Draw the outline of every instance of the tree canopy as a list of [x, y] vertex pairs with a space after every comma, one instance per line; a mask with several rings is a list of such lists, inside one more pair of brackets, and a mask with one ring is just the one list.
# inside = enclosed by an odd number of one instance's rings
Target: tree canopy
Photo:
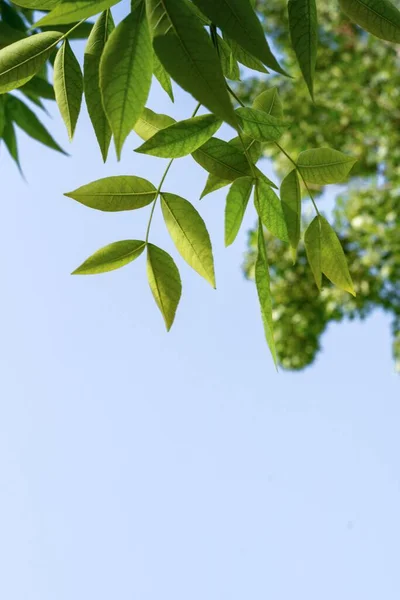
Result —
[[[397, 86], [397, 46], [400, 39], [400, 12], [389, 0], [342, 0], [317, 7], [315, 0], [271, 0], [267, 3], [248, 0], [162, 0], [132, 0], [123, 20], [115, 26], [111, 9], [119, 0], [0, 0], [0, 135], [14, 160], [20, 165], [14, 125], [55, 150], [64, 152], [36, 116], [46, 100], [55, 99], [70, 138], [74, 136], [84, 96], [102, 156], [106, 160], [112, 139], [119, 158], [132, 129], [144, 140], [136, 152], [170, 160], [160, 183], [150, 182], [136, 173], [87, 182], [65, 195], [90, 208], [110, 212], [150, 208], [148, 226], [141, 240], [122, 240], [98, 250], [73, 272], [80, 275], [104, 273], [126, 265], [146, 253], [148, 282], [168, 330], [173, 324], [183, 285], [173, 258], [150, 240], [153, 211], [160, 205], [167, 229], [179, 253], [193, 269], [215, 288], [215, 277], [211, 242], [205, 223], [193, 203], [173, 193], [166, 178], [172, 161], [189, 154], [207, 173], [203, 196], [228, 185], [225, 225], [226, 246], [234, 242], [252, 197], [258, 226], [252, 234], [245, 269], [255, 280], [266, 338], [275, 362], [286, 368], [301, 368], [313, 360], [319, 347], [320, 336], [329, 321], [368, 314], [377, 305], [394, 313], [395, 348], [399, 351], [398, 220], [395, 205], [399, 149], [395, 143], [399, 105]], [[172, 80], [199, 102], [192, 115], [177, 122], [167, 115], [155, 114], [146, 103], [155, 77], [173, 102]], [[338, 202], [334, 220], [323, 214], [323, 186], [342, 183], [350, 177], [352, 182]], [[271, 157], [279, 181], [270, 181], [262, 171], [261, 156]], [[83, 65], [79, 64], [69, 40], [87, 39]], [[225, 122], [234, 133], [228, 141], [214, 136]], [[256, 79], [240, 78], [240, 65], [259, 73]], [[305, 203], [309, 202], [314, 217], [310, 217]]]

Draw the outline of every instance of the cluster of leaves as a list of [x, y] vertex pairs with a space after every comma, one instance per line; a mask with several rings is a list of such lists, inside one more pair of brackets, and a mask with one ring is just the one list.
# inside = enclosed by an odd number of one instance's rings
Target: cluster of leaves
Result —
[[[101, 273], [126, 265], [146, 250], [148, 279], [155, 300], [169, 330], [174, 320], [181, 293], [181, 278], [172, 256], [149, 241], [152, 217], [159, 198], [166, 225], [178, 251], [193, 269], [215, 286], [211, 244], [205, 224], [192, 203], [164, 189], [165, 178], [173, 160], [191, 154], [209, 175], [203, 195], [231, 183], [227, 197], [225, 231], [227, 245], [234, 241], [253, 190], [255, 208], [258, 215], [257, 253], [254, 271], [266, 337], [273, 356], [277, 360], [274, 338], [269, 266], [264, 238], [264, 227], [276, 238], [290, 245], [294, 261], [301, 236], [301, 201], [303, 193], [308, 193], [317, 213], [304, 235], [307, 256], [316, 284], [320, 289], [323, 274], [341, 289], [354, 294], [354, 288], [340, 241], [329, 223], [319, 212], [310, 188], [345, 181], [355, 162], [351, 156], [327, 147], [302, 150], [294, 160], [279, 142], [285, 131], [298, 125], [284, 117], [277, 90], [272, 87], [265, 88], [248, 107], [232, 91], [227, 80], [238, 78], [238, 62], [256, 70], [286, 73], [272, 53], [251, 0], [226, 0], [222, 3], [211, 0], [132, 0], [128, 15], [114, 28], [110, 8], [120, 0], [18, 0], [13, 3], [22, 7], [28, 23], [33, 10], [49, 11], [30, 27], [30, 33], [0, 50], [0, 94], [7, 94], [45, 76], [43, 68], [54, 52], [54, 94], [70, 137], [74, 134], [84, 94], [102, 155], [106, 159], [112, 137], [119, 157], [128, 134], [134, 129], [145, 140], [137, 151], [170, 160], [158, 187], [136, 175], [111, 177], [86, 184], [67, 195], [90, 208], [106, 211], [134, 210], [151, 205], [148, 227], [143, 240], [124, 240], [100, 249], [74, 272], [81, 274]], [[314, 74], [317, 54], [318, 24], [315, 0], [288, 0], [289, 28], [293, 48], [311, 96], [314, 92]], [[353, 20], [379, 37], [395, 41], [400, 31], [400, 12], [387, 0], [339, 0], [339, 4]], [[154, 74], [172, 100], [171, 78], [199, 102], [190, 119], [174, 123], [167, 115], [157, 115], [146, 105]], [[278, 198], [275, 184], [256, 166], [265, 146], [274, 146], [288, 161]], [[68, 40], [86, 21], [101, 12], [88, 38], [82, 71]], [[213, 136], [224, 122], [233, 128], [235, 135], [229, 142]], [[196, 116], [201, 106], [209, 110], [209, 114]], [[17, 99], [12, 95], [6, 99], [6, 107]], [[231, 96], [242, 106], [234, 109]]]
[[[399, 129], [400, 107], [400, 59], [396, 44], [384, 43], [356, 27], [332, 3], [324, 3], [319, 10], [319, 46], [317, 72], [314, 84], [315, 106], [307, 102], [307, 88], [289, 80], [280, 81], [280, 93], [299, 125], [285, 132], [282, 141], [290, 153], [296, 153], [308, 143], [326, 145], [336, 144], [346, 152], [357, 155], [358, 161], [352, 171], [353, 180], [347, 191], [341, 191], [336, 203], [333, 223], [350, 264], [357, 296], [353, 298], [327, 285], [319, 295], [312, 284], [304, 250], [300, 247], [296, 264], [291, 267], [291, 255], [283, 243], [268, 239], [270, 261], [272, 265], [271, 290], [275, 301], [274, 324], [278, 356], [283, 368], [302, 369], [313, 362], [320, 348], [320, 337], [330, 323], [345, 319], [364, 318], [378, 307], [393, 316], [393, 353], [397, 368], [400, 372], [400, 232], [398, 211], [400, 187], [400, 136]], [[296, 72], [296, 61], [287, 36], [287, 22], [286, 0], [270, 0], [267, 7], [261, 2], [258, 7], [268, 34], [284, 58], [292, 73]], [[257, 94], [264, 85], [259, 79], [252, 78], [240, 83], [238, 91], [245, 100]], [[256, 234], [254, 230], [249, 237], [249, 250], [246, 256], [244, 268], [247, 276], [254, 277]], [[278, 174], [284, 173], [288, 161], [269, 145], [263, 152], [271, 158]], [[321, 189], [315, 188], [313, 194], [318, 195]]]

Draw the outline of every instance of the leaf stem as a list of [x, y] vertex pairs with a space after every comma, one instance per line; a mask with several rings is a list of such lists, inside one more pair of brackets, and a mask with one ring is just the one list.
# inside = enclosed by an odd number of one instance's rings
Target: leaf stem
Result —
[[313, 204], [315, 209], [318, 216], [320, 216], [320, 214], [317, 206], [310, 189], [299, 168], [297, 164], [291, 157], [278, 142], [275, 142], [275, 144], [280, 151], [285, 155], [294, 166], [296, 170], [300, 176], [302, 180], [310, 198]]
[[[161, 194], [162, 188], [168, 173], [175, 159], [173, 157], [169, 162], [163, 174], [160, 182], [156, 192], [156, 196], [155, 196], [150, 214], [146, 232], [146, 236], [145, 241], [147, 245], [149, 237], [152, 222], [154, 213], [156, 206], [158, 198]], [[195, 117], [197, 113], [201, 106], [201, 103], [198, 103], [194, 111], [191, 116], [191, 118]]]

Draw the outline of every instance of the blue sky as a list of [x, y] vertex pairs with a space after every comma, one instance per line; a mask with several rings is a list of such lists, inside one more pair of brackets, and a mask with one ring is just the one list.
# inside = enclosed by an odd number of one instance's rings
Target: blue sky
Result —
[[[379, 313], [366, 322], [332, 326], [323, 339], [324, 350], [313, 367], [300, 374], [275, 372], [263, 338], [254, 286], [243, 279], [240, 268], [248, 230], [255, 216], [250, 214], [235, 245], [226, 251], [223, 246], [224, 193], [216, 193], [197, 203], [206, 176], [192, 159], [183, 159], [171, 171], [164, 189], [178, 193], [195, 203], [206, 221], [213, 240], [217, 273], [217, 292], [190, 270], [176, 254], [157, 212], [151, 239], [173, 254], [182, 272], [184, 291], [174, 327], [168, 335], [147, 286], [144, 257], [115, 273], [96, 277], [72, 277], [68, 274], [96, 249], [115, 240], [143, 237], [149, 210], [111, 215], [90, 210], [62, 195], [78, 186], [111, 174], [137, 174], [158, 183], [166, 162], [131, 152], [139, 140], [129, 138], [120, 164], [113, 156], [104, 167], [84, 110], [67, 159], [19, 135], [26, 184], [4, 150], [0, 155], [1, 187], [0, 251], [3, 258], [0, 351], [0, 597], [9, 600], [189, 600], [236, 600], [251, 599], [298, 600], [398, 600], [400, 593], [398, 559], [400, 547], [399, 380], [392, 368], [389, 321]], [[192, 112], [194, 101], [180, 93], [174, 107], [156, 86], [148, 106], [181, 118]], [[60, 118], [53, 109], [51, 127], [55, 137], [67, 147], [67, 137]]]

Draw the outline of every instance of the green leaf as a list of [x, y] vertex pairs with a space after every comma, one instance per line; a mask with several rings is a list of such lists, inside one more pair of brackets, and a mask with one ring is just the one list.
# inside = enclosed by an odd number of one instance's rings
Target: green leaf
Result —
[[136, 240], [124, 240], [113, 243], [101, 248], [92, 255], [71, 274], [76, 275], [81, 275], [96, 274], [108, 272], [121, 268], [139, 257], [147, 245], [144, 241]]
[[292, 45], [297, 57], [298, 62], [312, 98], [314, 97], [313, 92], [313, 81], [316, 63], [318, 42], [318, 25], [316, 0], [289, 0], [288, 5], [289, 25]]
[[255, 267], [255, 279], [261, 312], [266, 340], [272, 355], [275, 365], [277, 365], [277, 356], [274, 338], [272, 311], [272, 301], [270, 289], [270, 277], [269, 270], [262, 224], [260, 219], [258, 225], [258, 252]]
[[329, 148], [320, 148], [318, 149], [311, 149], [300, 153], [297, 163], [300, 173], [306, 182], [321, 185], [333, 183], [341, 183], [348, 175], [356, 161], [353, 157]]
[[13, 28], [4, 21], [0, 21], [0, 49], [5, 47], [22, 39], [26, 37], [25, 33], [17, 29]]
[[240, 72], [238, 63], [234, 57], [231, 49], [227, 42], [222, 38], [218, 34], [217, 36], [219, 53], [222, 70], [225, 77], [231, 80], [236, 81], [240, 81]]
[[112, 212], [117, 211], [134, 210], [148, 205], [155, 199], [157, 192], [155, 187], [148, 181], [139, 177], [133, 176], [112, 176], [92, 182], [64, 195], [74, 199], [88, 207], [99, 210]]
[[73, 23], [83, 20], [100, 13], [121, 1], [119, 0], [63, 0], [47, 15], [42, 18], [35, 24], [35, 28], [47, 25], [53, 25]]
[[69, 139], [72, 140], [79, 115], [82, 101], [83, 91], [83, 78], [80, 66], [70, 46], [68, 40], [65, 40], [57, 53], [54, 65], [54, 88], [57, 104], [67, 129]]
[[400, 43], [400, 12], [390, 0], [339, 0], [340, 7], [348, 17], [367, 31], [380, 38], [393, 42]]
[[257, 110], [262, 111], [276, 118], [281, 120], [283, 117], [283, 108], [281, 100], [279, 95], [278, 88], [273, 87], [268, 89], [267, 89], [261, 93], [254, 99], [253, 104], [253, 108]]
[[342, 290], [346, 291], [355, 296], [354, 286], [349, 272], [346, 258], [340, 242], [334, 230], [324, 217], [319, 216], [321, 240], [321, 267], [322, 271], [329, 280]]
[[15, 162], [22, 176], [23, 175], [19, 159], [18, 147], [17, 142], [14, 125], [11, 120], [7, 119], [4, 125], [2, 138], [7, 148], [10, 155]]
[[[74, 23], [63, 25], [57, 25], [57, 31], [63, 34], [68, 34], [69, 41], [74, 40], [80, 40], [88, 38], [93, 28], [93, 23], [87, 22], [82, 22], [78, 23]], [[51, 30], [51, 26], [42, 26], [40, 30], [45, 31]], [[72, 27], [74, 29], [71, 31]]]
[[304, 237], [305, 246], [308, 260], [318, 289], [321, 290], [322, 282], [321, 252], [321, 240], [320, 221], [318, 217], [315, 217], [306, 230]]
[[106, 161], [112, 134], [110, 126], [103, 107], [100, 86], [100, 65], [101, 57], [108, 39], [114, 28], [114, 24], [111, 12], [108, 10], [101, 14], [93, 28], [90, 35], [85, 49], [84, 60], [84, 81], [85, 97], [88, 111], [102, 155], [104, 162]]
[[150, 243], [147, 246], [147, 274], [150, 287], [154, 298], [162, 314], [168, 331], [169, 331], [174, 321], [177, 307], [181, 296], [182, 286], [179, 271], [170, 255], [160, 248]]
[[154, 36], [153, 45], [159, 59], [172, 78], [185, 90], [191, 94], [203, 105], [235, 128], [237, 123], [227, 90], [217, 53], [204, 29], [197, 19], [193, 17], [193, 13], [187, 0], [147, 0], [150, 18], [154, 29]]
[[15, 5], [30, 9], [45, 11], [51, 10], [57, 6], [60, 2], [60, 0], [12, 0]]
[[166, 193], [162, 193], [162, 210], [165, 222], [171, 237], [178, 251], [182, 257], [197, 273], [203, 277], [215, 288], [215, 278], [213, 257], [211, 244], [209, 235], [204, 222], [202, 218], [190, 202], [174, 194]]
[[59, 32], [46, 32], [36, 34], [16, 42], [0, 50], [0, 93], [4, 93], [22, 86], [34, 76], [41, 68], [55, 47], [61, 36]]
[[248, 0], [193, 0], [194, 4], [217, 26], [232, 39], [238, 43], [246, 50], [261, 61], [268, 67], [282, 74], [286, 74], [280, 66], [270, 49], [260, 22]]
[[222, 125], [222, 121], [215, 116], [210, 114], [190, 118], [170, 125], [158, 132], [135, 151], [140, 153], [147, 154], [163, 158], [177, 158], [185, 156], [195, 151], [209, 139]]
[[13, 122], [32, 138], [38, 141], [52, 149], [65, 154], [64, 150], [58, 145], [47, 130], [39, 120], [35, 114], [29, 107], [16, 97], [10, 96], [7, 101], [6, 109], [6, 113]]
[[154, 136], [155, 134], [176, 122], [173, 118], [167, 115], [155, 113], [154, 111], [145, 107], [140, 117], [136, 123], [134, 130], [143, 140], [147, 140]]
[[154, 53], [153, 58], [153, 71], [154, 75], [160, 84], [163, 89], [169, 96], [172, 102], [174, 102], [174, 97], [171, 79], [169, 75], [157, 57], [156, 53]]
[[46, 80], [38, 76], [36, 76], [31, 79], [24, 85], [20, 89], [21, 92], [28, 94], [32, 96], [35, 96], [50, 100], [55, 100], [55, 95], [53, 86]]
[[272, 142], [279, 139], [288, 127], [287, 123], [268, 114], [263, 111], [251, 108], [241, 107], [236, 110], [240, 123], [245, 134], [252, 138], [262, 142]]
[[284, 242], [288, 242], [289, 238], [282, 204], [279, 198], [267, 183], [259, 179], [256, 180], [255, 195], [255, 205], [259, 216], [264, 226], [276, 237]]
[[268, 73], [262, 62], [249, 53], [236, 42], [224, 34], [223, 35], [225, 40], [232, 50], [233, 56], [238, 62], [246, 67], [259, 72], [264, 73]]
[[151, 83], [153, 66], [153, 51], [151, 45], [151, 39], [144, 1], [140, 1], [135, 8], [117, 27], [111, 34], [106, 44], [100, 63], [100, 81], [104, 108], [114, 136], [117, 155], [120, 158], [122, 148], [125, 141], [143, 111], [149, 92]]
[[289, 241], [293, 249], [296, 250], [300, 239], [301, 213], [301, 194], [299, 178], [296, 169], [294, 169], [283, 179], [280, 190], [281, 200], [284, 216], [287, 228]]
[[227, 196], [225, 212], [225, 246], [227, 247], [234, 242], [241, 226], [244, 216], [251, 194], [254, 182], [251, 177], [242, 177], [233, 182]]
[[240, 177], [251, 175], [251, 169], [244, 153], [239, 150], [234, 146], [218, 138], [212, 138], [199, 148], [199, 149], [192, 153], [193, 158], [207, 171], [222, 179], [232, 181]]

